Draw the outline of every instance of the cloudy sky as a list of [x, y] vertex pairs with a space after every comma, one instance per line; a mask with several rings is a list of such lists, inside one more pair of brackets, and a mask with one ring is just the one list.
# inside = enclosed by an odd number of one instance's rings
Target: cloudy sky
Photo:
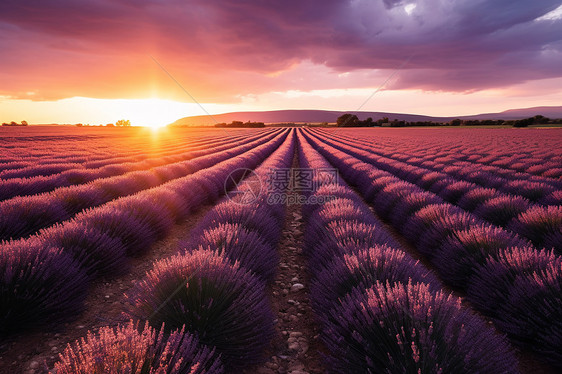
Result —
[[61, 122], [111, 122], [124, 116], [138, 123], [145, 121], [172, 121], [182, 116], [227, 111], [301, 108], [343, 110], [387, 111], [435, 115], [461, 115], [543, 105], [562, 105], [562, 2], [543, 0], [321, 0], [230, 0], [1, 0], [0, 5], [0, 121]]

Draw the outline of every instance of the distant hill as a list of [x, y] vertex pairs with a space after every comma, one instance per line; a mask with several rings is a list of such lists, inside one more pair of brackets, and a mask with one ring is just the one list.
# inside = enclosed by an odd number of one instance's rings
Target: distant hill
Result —
[[362, 120], [370, 117], [376, 120], [380, 118], [387, 117], [391, 120], [395, 119], [409, 121], [423, 121], [446, 122], [456, 118], [463, 119], [503, 119], [507, 120], [527, 118], [540, 114], [546, 117], [553, 118], [562, 118], [562, 106], [549, 106], [547, 107], [538, 107], [519, 109], [513, 109], [498, 113], [488, 113], [475, 115], [452, 117], [437, 117], [412, 114], [381, 112], [334, 111], [320, 110], [286, 110], [264, 111], [235, 112], [212, 115], [212, 119], [209, 115], [184, 117], [172, 123], [171, 126], [192, 126], [213, 125], [216, 123], [229, 123], [233, 121], [245, 121], [271, 123], [316, 123], [327, 122], [331, 123], [335, 122], [338, 117], [345, 113], [349, 113], [357, 115]]
[[539, 114], [549, 118], [554, 119], [562, 118], [562, 106], [539, 106], [541, 107], [536, 107], [517, 109], [512, 109], [508, 110], [498, 113], [489, 113], [470, 116], [458, 117], [464, 119], [498, 119], [513, 120], [527, 118], [534, 116]]
[[417, 115], [388, 113], [380, 112], [350, 112], [338, 111], [316, 110], [278, 110], [274, 111], [235, 112], [213, 115], [212, 118], [206, 115], [202, 116], [194, 116], [181, 118], [170, 125], [212, 125], [216, 123], [226, 122], [227, 123], [238, 120], [245, 121], [271, 123], [308, 123], [335, 122], [338, 117], [345, 113], [352, 113], [357, 115], [361, 118], [371, 117], [375, 119], [384, 117], [388, 117], [392, 119], [396, 118], [400, 120], [418, 120], [423, 121], [432, 120], [432, 117]]

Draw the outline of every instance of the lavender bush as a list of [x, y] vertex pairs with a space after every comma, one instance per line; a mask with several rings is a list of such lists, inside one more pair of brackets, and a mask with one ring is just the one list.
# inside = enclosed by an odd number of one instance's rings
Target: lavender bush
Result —
[[87, 292], [87, 285], [88, 277], [80, 268], [76, 260], [60, 248], [53, 247], [36, 240], [29, 239], [25, 241], [2, 243], [0, 253], [0, 320], [0, 335], [9, 334], [46, 325], [53, 326], [77, 313], [81, 308]]
[[421, 232], [419, 238], [408, 236], [409, 240], [415, 243], [417, 249], [428, 258], [431, 259], [435, 256], [437, 250], [447, 238], [457, 230], [467, 230], [475, 226], [479, 223], [475, 218], [468, 213], [463, 212], [461, 213], [450, 213], [452, 214], [437, 217], [428, 225], [426, 229]]
[[150, 190], [149, 193], [150, 198], [159, 203], [163, 209], [165, 209], [175, 220], [177, 222], [186, 217], [191, 211], [190, 206], [186, 200], [181, 197], [179, 193], [175, 191], [168, 187], [162, 187], [156, 189]]
[[246, 229], [257, 232], [272, 245], [276, 245], [281, 232], [281, 228], [277, 221], [270, 211], [265, 206], [248, 208], [248, 206], [237, 204], [233, 204], [227, 201], [216, 205], [210, 213], [205, 216], [198, 226], [203, 227], [211, 227], [226, 223], [239, 224]]
[[505, 226], [515, 217], [529, 208], [530, 202], [526, 199], [520, 196], [506, 195], [494, 198], [488, 200], [475, 209], [473, 213], [478, 216], [498, 226]]
[[425, 267], [404, 252], [384, 245], [377, 245], [353, 254], [346, 254], [336, 258], [327, 266], [320, 271], [311, 283], [310, 290], [311, 303], [317, 314], [322, 315], [326, 314], [354, 289], [364, 290], [374, 286], [377, 282], [393, 284], [397, 282], [405, 284], [409, 282], [416, 283], [427, 283], [432, 291], [438, 291], [441, 287], [439, 280]]
[[230, 368], [248, 366], [261, 362], [263, 352], [273, 335], [273, 315], [266, 297], [263, 283], [244, 269], [213, 251], [195, 251], [189, 254], [175, 256], [155, 263], [153, 268], [139, 284], [126, 296], [132, 308], [126, 313], [134, 318], [148, 320], [152, 326], [159, 326], [165, 322], [168, 329], [181, 328], [184, 324], [187, 330], [196, 334], [203, 344], [216, 347], [217, 351], [222, 354], [224, 365]]
[[358, 201], [356, 196], [354, 199], [338, 198], [323, 204], [320, 208], [312, 212], [307, 219], [306, 231], [304, 237], [304, 249], [306, 254], [309, 249], [312, 249], [324, 235], [331, 235], [331, 232], [327, 229], [327, 225], [340, 221], [361, 220], [364, 224], [371, 225], [377, 223], [374, 219], [374, 217], [365, 204]]
[[44, 196], [52, 196], [53, 201], [60, 201], [65, 210], [69, 215], [77, 213], [85, 209], [101, 205], [108, 200], [101, 190], [94, 188], [89, 184], [77, 187], [56, 189], [47, 195]]
[[148, 196], [134, 196], [121, 202], [116, 203], [113, 209], [125, 211], [132, 217], [138, 220], [141, 225], [148, 227], [153, 237], [157, 240], [164, 238], [168, 233], [172, 227], [175, 221], [175, 217], [173, 217], [171, 212], [167, 208], [167, 206], [159, 201]]
[[536, 352], [548, 362], [557, 368], [562, 369], [562, 261], [559, 260], [549, 264], [545, 270], [523, 275], [517, 276], [503, 303], [499, 306], [498, 315], [495, 322], [499, 328], [507, 333], [510, 338], [526, 348]]
[[158, 331], [145, 324], [144, 328], [139, 329], [138, 324], [131, 321], [127, 324], [118, 326], [114, 328], [108, 326], [100, 328], [96, 334], [89, 332], [87, 337], [68, 345], [64, 352], [59, 355], [59, 360], [54, 366], [54, 371], [58, 374], [116, 374], [120, 373], [141, 374], [221, 374], [225, 372], [219, 357], [213, 349], [200, 345], [196, 336], [185, 332], [183, 328], [175, 331], [170, 334], [165, 334], [163, 327]]
[[507, 183], [503, 188], [503, 190], [509, 193], [522, 196], [534, 202], [538, 201], [554, 191], [556, 191], [554, 187], [545, 183], [533, 182], [526, 180], [514, 180]]
[[456, 230], [450, 234], [437, 251], [435, 258], [434, 264], [444, 280], [455, 287], [463, 289], [466, 287], [471, 276], [476, 270], [478, 265], [484, 264], [489, 258], [495, 256], [504, 249], [516, 246], [524, 246], [529, 244], [515, 234], [502, 229], [485, 224], [481, 224], [467, 229]]
[[490, 259], [483, 265], [478, 268], [471, 280], [468, 290], [468, 298], [481, 310], [492, 317], [497, 326], [519, 345], [536, 352], [555, 367], [562, 368], [562, 258], [546, 251], [538, 251], [530, 247], [509, 249], [501, 252], [496, 259]]
[[40, 231], [39, 235], [41, 240], [45, 241], [47, 245], [62, 249], [67, 253], [74, 257], [81, 268], [90, 276], [95, 277], [106, 275], [113, 275], [121, 273], [127, 270], [128, 264], [126, 253], [126, 248], [119, 238], [112, 237], [95, 228], [87, 226], [83, 224], [73, 222], [66, 225], [57, 225], [46, 230]]
[[513, 219], [509, 225], [509, 229], [529, 239], [538, 247], [549, 246], [547, 249], [554, 248], [557, 253], [562, 253], [562, 242], [555, 239], [562, 237], [562, 206], [550, 206], [546, 207], [538, 206], [534, 206]]
[[[326, 199], [326, 197], [343, 202], [348, 200], [357, 201], [357, 194], [352, 190], [348, 187], [343, 185], [335, 185], [325, 185], [316, 190], [313, 195], [320, 199]], [[328, 206], [331, 202], [333, 205], [333, 200], [323, 203], [325, 204], [307, 204], [302, 207], [303, 218], [308, 219], [308, 217], [321, 207]]]
[[315, 264], [314, 269], [319, 269], [326, 265], [335, 257], [345, 254], [355, 253], [362, 249], [378, 245], [385, 244], [396, 247], [395, 241], [386, 230], [382, 230], [380, 226], [376, 226], [371, 224], [365, 224], [358, 220], [350, 221], [348, 220], [332, 221], [322, 232], [315, 233], [316, 243], [308, 252], [310, 263]]
[[113, 238], [118, 238], [125, 246], [127, 255], [131, 256], [138, 255], [146, 251], [156, 240], [153, 229], [150, 225], [150, 222], [144, 221], [125, 210], [116, 209], [112, 206], [103, 206], [105, 207], [85, 211], [83, 214], [76, 217], [76, 222], [81, 223], [89, 227], [95, 228]]
[[499, 307], [509, 295], [509, 293], [513, 288], [515, 281], [520, 275], [528, 275], [539, 272], [544, 272], [552, 264], [558, 266], [562, 263], [562, 259], [554, 254], [550, 251], [543, 250], [539, 251], [531, 246], [525, 246], [502, 249], [494, 256], [487, 257], [485, 262], [475, 266], [473, 273], [467, 288], [467, 299], [487, 315], [496, 318], [500, 317]]
[[48, 198], [39, 199], [34, 197], [19, 197], [0, 203], [0, 241], [5, 240], [16, 239], [29, 236], [45, 226], [54, 224], [68, 218], [68, 214], [60, 203]]
[[328, 329], [322, 338], [330, 353], [327, 358], [327, 366], [333, 373], [364, 373], [368, 372], [387, 373], [518, 373], [517, 359], [504, 338], [487, 325], [485, 321], [472, 314], [461, 306], [460, 299], [440, 293], [432, 293], [426, 284], [404, 284], [384, 285], [379, 283], [363, 292], [357, 290], [343, 299], [340, 306], [332, 311]]
[[471, 212], [476, 209], [476, 208], [490, 199], [494, 198], [497, 194], [497, 190], [490, 188], [478, 187], [469, 191], [462, 196], [457, 203], [458, 206], [465, 210]]
[[474, 189], [477, 185], [464, 181], [458, 181], [450, 184], [444, 187], [440, 192], [439, 196], [452, 204], [456, 204], [465, 194]]
[[253, 272], [263, 280], [268, 282], [272, 280], [275, 274], [279, 259], [279, 255], [275, 247], [263, 240], [257, 232], [251, 231], [238, 224], [225, 223], [214, 227], [209, 228], [198, 233], [197, 230], [190, 234], [190, 239], [180, 244], [180, 248], [184, 249], [188, 252], [199, 249], [203, 249], [223, 254], [233, 262], [239, 262], [242, 267]]
[[416, 191], [417, 191], [416, 187], [411, 185], [410, 183], [401, 181], [402, 182], [396, 182], [388, 185], [381, 191], [377, 195], [372, 203], [376, 210], [378, 215], [383, 218], [388, 219], [396, 204], [402, 199]]
[[463, 214], [462, 210], [448, 203], [444, 203], [442, 204], [433, 204], [425, 206], [410, 216], [402, 228], [403, 235], [411, 242], [415, 242], [425, 234], [426, 230], [432, 227], [437, 220], [446, 218], [455, 215]]
[[418, 192], [413, 192], [409, 195], [398, 201], [390, 215], [390, 220], [393, 226], [400, 230], [403, 230], [405, 224], [410, 217], [425, 206], [443, 203], [443, 200], [437, 196], [427, 191], [422, 191]]
[[551, 193], [540, 200], [540, 204], [547, 205], [562, 205], [562, 190], [556, 190]]

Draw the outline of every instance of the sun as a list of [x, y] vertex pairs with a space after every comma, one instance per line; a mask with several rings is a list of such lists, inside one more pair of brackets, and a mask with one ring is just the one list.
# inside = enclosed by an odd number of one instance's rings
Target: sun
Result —
[[181, 118], [190, 115], [186, 108], [185, 103], [181, 103], [176, 101], [154, 98], [149, 99], [123, 100], [120, 104], [120, 110], [122, 117], [128, 119], [133, 126], [142, 126], [156, 129], [161, 128]]

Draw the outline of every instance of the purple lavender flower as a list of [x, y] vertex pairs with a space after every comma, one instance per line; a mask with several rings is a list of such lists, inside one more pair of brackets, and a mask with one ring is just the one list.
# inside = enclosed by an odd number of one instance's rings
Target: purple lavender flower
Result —
[[499, 252], [509, 247], [530, 245], [515, 234], [502, 229], [485, 224], [480, 224], [466, 229], [454, 230], [442, 244], [438, 250], [435, 256], [434, 264], [441, 275], [449, 284], [462, 289], [466, 287], [471, 276], [477, 269], [478, 265], [484, 264], [490, 257], [494, 257]]
[[[354, 191], [348, 187], [343, 185], [335, 185], [325, 185], [318, 188], [313, 194], [320, 201], [324, 200], [328, 200], [327, 198], [339, 200], [343, 199], [347, 199], [357, 201], [358, 197]], [[321, 207], [325, 206], [329, 203], [324, 201], [324, 204], [307, 204], [302, 207], [303, 218], [307, 219], [314, 212]]]
[[417, 180], [411, 181], [413, 182], [417, 185], [424, 189], [429, 189], [433, 184], [437, 182], [443, 178], [443, 174], [439, 172], [429, 172], [424, 174]]
[[126, 249], [120, 239], [112, 237], [93, 227], [89, 227], [83, 224], [73, 222], [63, 225], [57, 225], [40, 232], [40, 240], [44, 241], [50, 246], [58, 248], [62, 248], [64, 252], [69, 254], [75, 258], [81, 268], [90, 276], [95, 277], [106, 275], [114, 275], [124, 272], [128, 266], [128, 261], [126, 255]]
[[393, 226], [402, 231], [406, 222], [411, 216], [424, 207], [430, 205], [443, 203], [443, 200], [434, 194], [426, 191], [422, 191], [418, 192], [413, 192], [409, 195], [398, 201], [390, 215], [390, 219]]
[[367, 202], [372, 202], [380, 191], [381, 191], [389, 184], [399, 182], [401, 180], [385, 172], [381, 172], [381, 176], [375, 179], [369, 178], [366, 180], [362, 186], [358, 186], [359, 191], [361, 191], [362, 195]]
[[553, 186], [543, 183], [527, 181], [528, 180], [514, 180], [510, 181], [504, 185], [503, 190], [510, 193], [522, 196], [532, 201], [538, 201], [554, 191], [556, 190]]
[[539, 251], [530, 246], [508, 248], [500, 249], [495, 255], [486, 257], [485, 262], [476, 265], [472, 271], [473, 275], [467, 285], [467, 299], [487, 315], [496, 318], [501, 317], [501, 312], [497, 310], [505, 301], [513, 287], [516, 279], [520, 276], [529, 275], [538, 272], [543, 272], [552, 264], [558, 264], [562, 263], [561, 258], [553, 254], [553, 252], [544, 250]]
[[419, 190], [418, 188], [410, 183], [401, 181], [390, 184], [383, 188], [376, 196], [372, 204], [375, 208], [378, 215], [383, 218], [388, 218], [394, 207], [400, 200]]
[[512, 219], [528, 209], [530, 203], [527, 199], [520, 196], [506, 195], [504, 196], [496, 197], [488, 200], [480, 205], [473, 213], [477, 216], [482, 218], [498, 226], [506, 226]]
[[273, 335], [273, 315], [266, 297], [263, 282], [237, 264], [232, 264], [227, 258], [212, 251], [201, 251], [175, 256], [155, 263], [153, 268], [146, 276], [126, 297], [132, 306], [127, 313], [131, 317], [147, 320], [154, 326], [159, 326], [165, 322], [168, 329], [181, 328], [184, 324], [187, 330], [196, 334], [203, 344], [216, 347], [217, 351], [222, 354], [224, 364], [230, 368], [249, 366], [261, 362], [263, 350], [268, 344]]
[[439, 196], [452, 204], [456, 204], [466, 193], [474, 189], [477, 185], [464, 181], [457, 181], [446, 186], [440, 191]]
[[366, 289], [374, 286], [376, 282], [393, 284], [399, 282], [406, 284], [410, 281], [414, 283], [428, 283], [432, 292], [441, 289], [441, 284], [434, 274], [410, 256], [404, 252], [384, 245], [377, 245], [353, 253], [335, 257], [331, 263], [318, 272], [311, 283], [310, 290], [311, 302], [317, 314], [323, 315], [327, 313], [338, 304], [339, 300], [343, 298], [355, 288], [360, 289]]
[[88, 227], [94, 228], [106, 234], [111, 237], [120, 239], [124, 245], [129, 256], [139, 255], [148, 249], [156, 240], [153, 229], [148, 221], [143, 221], [129, 212], [123, 209], [116, 209], [111, 205], [86, 211], [76, 217], [75, 222], [83, 224]]
[[340, 220], [329, 223], [322, 232], [316, 234], [317, 239], [316, 244], [306, 253], [310, 253], [310, 262], [316, 264], [314, 268], [320, 268], [328, 264], [334, 257], [346, 254], [356, 253], [359, 250], [373, 246], [385, 244], [394, 247], [398, 246], [390, 234], [380, 226], [370, 224], [366, 224], [359, 220]]
[[0, 253], [0, 320], [0, 335], [9, 334], [46, 325], [55, 325], [74, 315], [80, 310], [87, 293], [88, 276], [79, 267], [75, 259], [60, 248], [53, 247], [34, 239], [29, 239], [24, 241], [2, 243]]
[[60, 202], [48, 196], [42, 196], [39, 198], [35, 196], [24, 196], [14, 198], [0, 204], [0, 241], [3, 240], [17, 239], [31, 235], [43, 227], [57, 223], [68, 218], [68, 214]]
[[165, 237], [173, 226], [175, 219], [172, 214], [163, 203], [153, 198], [149, 195], [145, 195], [141, 196], [133, 196], [127, 199], [115, 203], [112, 209], [126, 211], [130, 216], [136, 218], [140, 224], [148, 227], [153, 237], [157, 240], [159, 240]]
[[442, 204], [432, 204], [424, 206], [416, 212], [407, 220], [402, 229], [402, 232], [409, 241], [413, 243], [417, 242], [424, 232], [430, 228], [437, 219], [450, 216], [454, 214], [462, 214], [462, 209], [447, 203]]
[[114, 328], [108, 326], [100, 328], [97, 333], [88, 332], [87, 337], [68, 345], [64, 352], [59, 355], [59, 361], [55, 363], [54, 370], [60, 374], [93, 374], [120, 373], [181, 374], [185, 373], [196, 374], [223, 374], [224, 370], [219, 356], [213, 349], [200, 345], [197, 337], [189, 333], [184, 332], [184, 328], [175, 331], [170, 334], [165, 334], [163, 326], [158, 332], [147, 324], [143, 328], [139, 328], [138, 324], [131, 321], [127, 324], [118, 326]]
[[272, 280], [275, 274], [279, 259], [279, 255], [275, 247], [262, 239], [259, 233], [247, 229], [239, 224], [226, 223], [191, 234], [189, 240], [180, 244], [180, 248], [184, 249], [188, 252], [199, 249], [214, 251], [227, 257], [233, 262], [239, 262], [240, 266], [254, 273], [264, 280], [268, 282]]
[[456, 212], [449, 215], [436, 216], [434, 220], [428, 224], [426, 228], [420, 232], [420, 236], [416, 239], [412, 241], [419, 251], [430, 259], [434, 257], [438, 249], [451, 233], [452, 234], [457, 230], [467, 230], [475, 226], [479, 223], [473, 216], [465, 212]]
[[559, 236], [562, 230], [562, 206], [550, 206], [546, 207], [540, 206], [535, 206], [522, 213], [517, 217], [513, 219], [509, 225], [509, 229], [523, 236], [528, 238], [538, 247], [549, 245], [548, 249], [554, 248], [557, 253], [562, 253], [562, 242], [556, 242], [555, 238]]
[[329, 352], [326, 365], [335, 373], [397, 372], [402, 373], [518, 373], [517, 360], [504, 337], [498, 334], [484, 321], [461, 306], [460, 299], [440, 292], [434, 293], [429, 291], [428, 285], [422, 283], [405, 285], [398, 283], [394, 285], [377, 283], [375, 286], [363, 291], [357, 289], [342, 300], [341, 305], [332, 311], [327, 328], [322, 337]]
[[562, 368], [562, 262], [558, 256], [555, 261], [548, 264], [545, 270], [524, 274], [518, 274], [515, 278], [512, 286], [499, 306], [495, 323], [501, 330], [506, 332], [511, 339], [520, 345], [534, 351], [543, 357], [549, 363], [558, 368]]
[[211, 227], [226, 223], [240, 224], [243, 227], [251, 231], [256, 231], [266, 240], [273, 245], [277, 245], [278, 239], [281, 232], [281, 228], [271, 211], [266, 206], [258, 207], [253, 206], [249, 207], [245, 205], [235, 204], [226, 201], [215, 206], [210, 213], [205, 216], [198, 226], [204, 228]]
[[471, 212], [483, 203], [497, 196], [497, 190], [490, 188], [478, 187], [469, 191], [462, 196], [458, 201], [457, 205], [463, 209]]
[[540, 204], [547, 205], [562, 205], [562, 190], [556, 190], [549, 194], [539, 201]]

